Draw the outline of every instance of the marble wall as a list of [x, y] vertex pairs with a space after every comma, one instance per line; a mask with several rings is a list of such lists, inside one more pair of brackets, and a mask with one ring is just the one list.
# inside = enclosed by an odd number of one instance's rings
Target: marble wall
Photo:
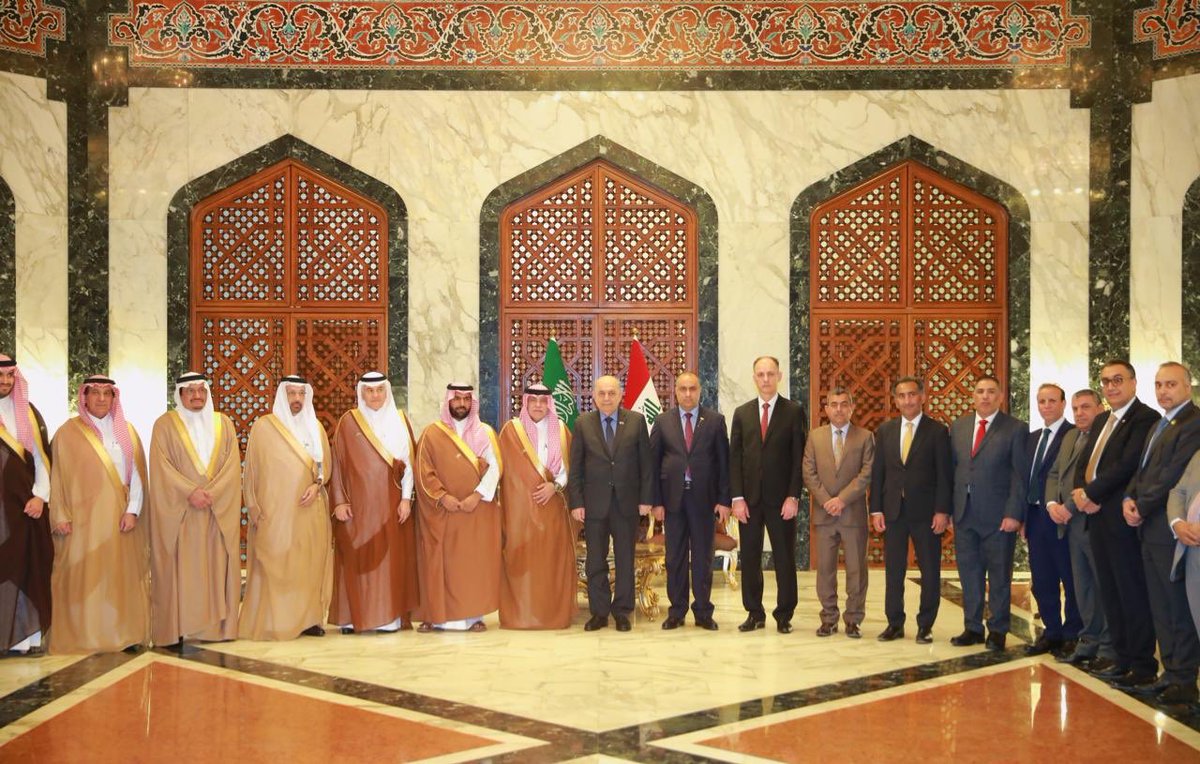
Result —
[[1154, 403], [1153, 370], [1163, 360], [1180, 360], [1185, 332], [1191, 332], [1193, 343], [1200, 327], [1194, 314], [1189, 322], [1182, 317], [1183, 223], [1184, 200], [1189, 188], [1200, 178], [1200, 142], [1196, 127], [1200, 122], [1200, 74], [1154, 82], [1152, 102], [1134, 105], [1131, 202], [1131, 361], [1139, 371], [1139, 396], [1144, 400]]
[[[418, 424], [428, 423], [436, 414], [439, 390], [448, 379], [478, 377], [479, 211], [494, 187], [599, 134], [701, 187], [715, 202], [719, 231], [720, 404], [727, 409], [753, 394], [749, 365], [761, 353], [788, 356], [789, 215], [795, 197], [815, 181], [909, 134], [998, 178], [1025, 195], [1031, 218], [1031, 378], [1081, 387], [1086, 377], [1088, 116], [1062, 91], [765, 92], [412, 92], [131, 89], [128, 106], [110, 109], [112, 372], [143, 402], [132, 418], [143, 427], [166, 405], [162, 393], [166, 370], [166, 224], [168, 201], [183, 184], [287, 133], [394, 187], [409, 210], [409, 403]], [[753, 316], [754, 335], [742, 334]]]
[[63, 103], [48, 101], [44, 79], [0, 72], [0, 176], [11, 191], [15, 210], [16, 347], [0, 349], [15, 356], [30, 385], [30, 394], [52, 431], [68, 417], [67, 366], [67, 289], [66, 108]]

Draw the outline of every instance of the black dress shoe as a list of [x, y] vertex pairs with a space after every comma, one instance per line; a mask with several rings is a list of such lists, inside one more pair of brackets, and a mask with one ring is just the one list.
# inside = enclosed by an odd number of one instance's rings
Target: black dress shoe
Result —
[[856, 639], [860, 639], [862, 636], [861, 630], [858, 624], [852, 623], [846, 624], [845, 633], [848, 638]]
[[1108, 680], [1123, 676], [1129, 671], [1128, 667], [1122, 666], [1109, 659], [1101, 658], [1097, 658], [1092, 664], [1088, 671], [1093, 676], [1099, 679]]
[[697, 627], [711, 631], [715, 631], [719, 628], [714, 619], [710, 618], [698, 619], [695, 623]]
[[1164, 677], [1160, 677], [1154, 682], [1150, 684], [1136, 685], [1129, 688], [1127, 691], [1133, 694], [1145, 697], [1157, 696], [1168, 688], [1172, 686], [1172, 683]]
[[753, 616], [748, 616], [746, 620], [737, 627], [740, 632], [749, 632], [758, 629], [763, 629], [765, 626], [765, 619], [760, 619]]
[[1071, 639], [1064, 639], [1059, 648], [1053, 651], [1053, 655], [1057, 658], [1061, 656], [1068, 656], [1074, 654], [1077, 644], [1077, 640]]
[[322, 637], [326, 633], [322, 626], [318, 625], [313, 625], [304, 630], [300, 634], [301, 636]]
[[998, 652], [1005, 650], [1006, 637], [1006, 633], [996, 632], [989, 632], [986, 639], [985, 646], [987, 650]]
[[355, 634], [355, 629], [351, 626], [341, 626], [340, 629], [340, 633], [344, 635], [350, 635]]
[[925, 628], [918, 628], [915, 640], [916, 644], [929, 644], [933, 642], [932, 638], [931, 629]]
[[957, 647], [971, 646], [985, 643], [985, 637], [983, 633], [977, 632], [967, 629], [960, 634], [950, 638], [950, 644]]
[[903, 625], [889, 625], [885, 630], [878, 635], [877, 639], [878, 641], [887, 642], [905, 637]]
[[1025, 654], [1031, 656], [1053, 653], [1060, 651], [1063, 647], [1063, 641], [1055, 639], [1047, 639], [1044, 634], [1036, 639], [1035, 642], [1025, 647]]
[[597, 615], [593, 615], [584, 625], [584, 631], [594, 631], [608, 626], [608, 621], [607, 617]]
[[821, 637], [828, 637], [838, 632], [838, 624], [836, 623], [822, 623], [816, 631], [816, 636]]
[[631, 623], [628, 617], [620, 614], [615, 614], [614, 617], [616, 631], [627, 632], [632, 628]]
[[1154, 684], [1157, 680], [1157, 675], [1152, 672], [1145, 672], [1132, 669], [1123, 674], [1110, 680], [1111, 686], [1118, 690], [1127, 691], [1134, 691], [1140, 688], [1147, 687]]
[[676, 629], [684, 625], [684, 619], [669, 616], [662, 622], [662, 630], [671, 630]]
[[1157, 702], [1170, 705], [1196, 703], [1200, 698], [1200, 694], [1194, 682], [1187, 684], [1173, 683], [1158, 695]]
[[1064, 649], [1063, 653], [1056, 656], [1056, 662], [1067, 664], [1086, 669], [1096, 660], [1096, 656], [1090, 655], [1084, 655], [1073, 651], [1068, 654]]
[[792, 629], [790, 622], [786, 621], [778, 621], [777, 624], [777, 631], [784, 634], [791, 633]]

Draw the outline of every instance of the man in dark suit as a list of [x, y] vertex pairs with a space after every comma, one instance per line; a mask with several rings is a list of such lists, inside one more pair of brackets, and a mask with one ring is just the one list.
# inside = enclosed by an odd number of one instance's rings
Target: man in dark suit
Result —
[[821, 605], [821, 623], [816, 633], [821, 638], [837, 633], [839, 616], [837, 584], [838, 552], [840, 546], [844, 552], [846, 576], [846, 606], [843, 614], [847, 637], [861, 638], [860, 625], [864, 617], [867, 586], [866, 552], [867, 548], [867, 518], [866, 493], [869, 486], [875, 451], [874, 437], [870, 432], [851, 423], [854, 406], [853, 398], [847, 390], [836, 386], [826, 393], [825, 411], [830, 424], [813, 429], [807, 438], [802, 465], [804, 481], [811, 500], [814, 528], [813, 548], [817, 551], [816, 589]]
[[741, 534], [743, 573], [742, 601], [749, 615], [738, 628], [745, 633], [764, 627], [762, 556], [764, 528], [771, 541], [777, 586], [777, 605], [773, 612], [779, 633], [791, 633], [791, 621], [797, 602], [797, 582], [795, 562], [796, 520], [803, 483], [801, 465], [807, 429], [806, 416], [802, 406], [777, 394], [781, 377], [778, 360], [768, 355], [755, 360], [753, 367], [758, 397], [737, 408], [732, 421], [730, 443], [732, 511], [742, 525]]
[[1168, 524], [1167, 503], [1171, 490], [1178, 484], [1189, 462], [1200, 446], [1200, 412], [1191, 400], [1191, 372], [1176, 361], [1160, 365], [1155, 378], [1156, 400], [1165, 413], [1152, 430], [1142, 451], [1139, 468], [1127, 489], [1123, 505], [1123, 514], [1128, 525], [1138, 530], [1151, 612], [1163, 667], [1162, 677], [1152, 685], [1134, 688], [1135, 692], [1154, 693], [1162, 703], [1192, 703], [1198, 699], [1197, 674], [1200, 667], [1200, 642], [1195, 631], [1184, 582], [1171, 577], [1176, 540]]
[[1056, 660], [1089, 670], [1094, 666], [1103, 669], [1114, 665], [1117, 657], [1100, 599], [1097, 572], [1087, 529], [1088, 517], [1075, 506], [1072, 494], [1075, 471], [1093, 432], [1093, 422], [1103, 410], [1102, 398], [1096, 390], [1082, 389], [1073, 395], [1071, 404], [1076, 427], [1065, 434], [1057, 457], [1047, 476], [1044, 501], [1047, 513], [1057, 525], [1060, 537], [1068, 541], [1074, 597], [1082, 623], [1074, 649], [1068, 654], [1065, 650]]
[[[653, 461], [646, 423], [643, 415], [620, 407], [621, 389], [616, 377], [604, 376], [596, 380], [593, 391], [596, 409], [579, 417], [576, 422], [571, 447], [567, 489], [572, 515], [584, 525], [586, 549], [585, 570], [591, 616], [584, 630], [593, 631], [607, 626], [610, 611], [619, 631], [630, 631], [629, 617], [634, 608], [634, 556], [639, 515], [649, 515], [653, 501]], [[615, 569], [615, 589], [610, 591], [607, 558], [611, 538]]]
[[977, 379], [973, 392], [974, 411], [957, 419], [950, 428], [954, 474], [953, 494], [956, 559], [963, 593], [964, 631], [950, 641], [955, 647], [985, 643], [983, 616], [985, 589], [989, 611], [986, 645], [989, 650], [1003, 650], [1011, 620], [1011, 580], [1016, 537], [1024, 521], [1028, 488], [1029, 465], [1026, 459], [1027, 424], [999, 410], [1002, 396], [999, 380], [986, 374]]
[[1136, 399], [1136, 371], [1126, 360], [1111, 360], [1101, 370], [1102, 392], [1111, 410], [1098, 416], [1092, 426], [1092, 434], [1076, 468], [1072, 497], [1076, 507], [1088, 515], [1088, 534], [1092, 547], [1102, 602], [1117, 658], [1114, 665], [1094, 665], [1090, 671], [1099, 678], [1116, 681], [1127, 687], [1153, 684], [1156, 679], [1155, 638], [1138, 538], [1135, 530], [1126, 523], [1123, 513], [1125, 490], [1138, 468], [1147, 436], [1159, 418], [1153, 409]]
[[[1025, 651], [1029, 656], [1053, 652], [1072, 653], [1083, 623], [1075, 599], [1069, 542], [1065, 534], [1059, 534], [1060, 527], [1048, 513], [1046, 502], [1046, 488], [1049, 474], [1061, 452], [1062, 443], [1074, 428], [1064, 417], [1066, 404], [1065, 391], [1056, 384], [1043, 384], [1037, 390], [1037, 407], [1044, 426], [1027, 435], [1027, 456], [1031, 465], [1027, 501], [1026, 522], [1023, 533], [1028, 545], [1031, 576], [1031, 589], [1043, 622], [1043, 632]], [[1063, 603], [1060, 597], [1060, 587], [1065, 593], [1065, 619]], [[1072, 446], [1077, 437], [1071, 437]]]
[[675, 379], [675, 397], [677, 406], [662, 413], [655, 421], [650, 437], [653, 456], [656, 495], [654, 514], [665, 526], [667, 586], [670, 608], [661, 628], [671, 630], [683, 625], [688, 606], [689, 566], [693, 601], [692, 609], [696, 625], [707, 630], [717, 630], [711, 598], [712, 566], [715, 527], [714, 515], [724, 524], [730, 514], [729, 446], [724, 417], [715, 410], [699, 405], [701, 390], [698, 375], [686, 370]]
[[876, 432], [876, 450], [873, 464], [869, 508], [874, 529], [884, 535], [885, 573], [885, 609], [888, 625], [878, 637], [881, 642], [904, 638], [904, 588], [910, 538], [914, 549], [921, 577], [921, 590], [916, 639], [920, 645], [932, 642], [932, 628], [939, 609], [940, 592], [941, 537], [950, 522], [952, 463], [948, 428], [923, 413], [926, 396], [924, 381], [914, 377], [902, 377], [893, 384], [892, 393], [900, 416], [882, 424]]

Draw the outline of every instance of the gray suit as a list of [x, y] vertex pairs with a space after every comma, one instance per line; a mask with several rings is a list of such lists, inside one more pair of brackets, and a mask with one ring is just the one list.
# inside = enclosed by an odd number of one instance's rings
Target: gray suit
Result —
[[[1177, 540], [1172, 571], [1173, 580], [1183, 580], [1185, 587], [1191, 617], [1198, 636], [1200, 636], [1200, 548], [1186, 546]], [[1200, 452], [1196, 453], [1190, 460], [1179, 482], [1170, 492], [1167, 508], [1167, 520], [1172, 523], [1176, 520], [1188, 520], [1187, 516], [1189, 508], [1200, 500]]]
[[1074, 473], [1080, 458], [1086, 450], [1089, 433], [1073, 428], [1064, 435], [1057, 458], [1047, 474], [1045, 504], [1053, 502], [1063, 504], [1073, 515], [1068, 524], [1058, 526], [1059, 536], [1067, 535], [1070, 551], [1073, 583], [1076, 603], [1083, 623], [1074, 654], [1081, 657], [1100, 657], [1115, 661], [1117, 655], [1111, 641], [1102, 605], [1099, 600], [1097, 577], [1091, 546], [1087, 533], [1087, 515], [1078, 510], [1071, 497]]
[[995, 634], [1007, 634], [1010, 624], [1012, 566], [1017, 533], [1000, 531], [1001, 521], [1009, 517], [1023, 523], [1026, 508], [1027, 482], [1030, 469], [1027, 456], [1026, 440], [1029, 431], [1026, 423], [1001, 412], [996, 413], [977, 451], [972, 454], [976, 431], [976, 416], [974, 412], [955, 420], [950, 429], [954, 475], [953, 492], [955, 548], [963, 595], [965, 630], [983, 634], [985, 580], [989, 610], [988, 631]]
[[[849, 423], [845, 435], [841, 465], [836, 464], [833, 446], [833, 428], [828, 424], [811, 431], [805, 445], [802, 464], [803, 480], [813, 504], [811, 511], [815, 528], [815, 544], [818, 554], [816, 589], [822, 606], [820, 615], [822, 623], [836, 625], [839, 617], [837, 590], [837, 564], [839, 543], [844, 547], [846, 570], [846, 606], [844, 617], [847, 624], [861, 624], [864, 617], [867, 586], [866, 562], [867, 516], [866, 492], [870, 484], [875, 449], [873, 434], [862, 428]], [[843, 511], [836, 517], [829, 514], [822, 506], [836, 496], [846, 502]]]

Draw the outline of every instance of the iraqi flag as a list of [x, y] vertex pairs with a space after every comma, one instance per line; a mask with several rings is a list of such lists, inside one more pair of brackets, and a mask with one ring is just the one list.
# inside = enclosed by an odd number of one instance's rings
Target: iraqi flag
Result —
[[645, 417], [648, 429], [663, 409], [653, 383], [640, 341], [635, 339], [631, 344], [630, 353], [630, 360], [622, 405], [627, 409], [639, 412]]

